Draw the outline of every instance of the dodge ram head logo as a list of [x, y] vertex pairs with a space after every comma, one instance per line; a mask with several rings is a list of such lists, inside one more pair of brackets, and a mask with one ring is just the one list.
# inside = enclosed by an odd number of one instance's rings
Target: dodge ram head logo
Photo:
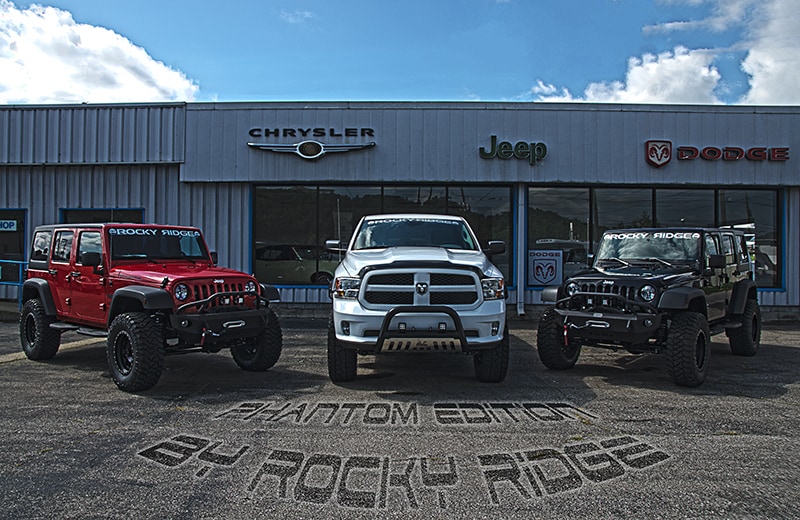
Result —
[[539, 284], [546, 285], [555, 280], [557, 273], [557, 268], [556, 261], [552, 259], [537, 259], [533, 261], [534, 275], [534, 280]]
[[646, 143], [646, 159], [648, 163], [657, 168], [659, 168], [670, 162], [672, 155], [672, 145], [671, 141], [659, 140], [648, 140]]
[[426, 283], [420, 282], [416, 284], [416, 292], [420, 295], [425, 295], [428, 291], [428, 284]]
[[294, 153], [304, 159], [309, 160], [315, 160], [320, 158], [327, 153], [342, 152], [359, 149], [374, 147], [377, 143], [371, 142], [360, 144], [326, 144], [313, 140], [308, 140], [293, 144], [280, 144], [258, 143], [251, 142], [247, 143], [248, 147], [269, 151], [281, 153]]

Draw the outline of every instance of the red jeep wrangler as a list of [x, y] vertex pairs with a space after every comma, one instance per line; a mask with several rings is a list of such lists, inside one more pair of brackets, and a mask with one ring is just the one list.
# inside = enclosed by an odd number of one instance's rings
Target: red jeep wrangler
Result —
[[108, 223], [104, 224], [70, 224], [39, 226], [34, 231], [31, 252], [23, 288], [20, 334], [23, 351], [32, 360], [51, 359], [58, 351], [62, 331], [72, 331], [93, 336], [107, 336], [107, 359], [111, 375], [119, 388], [131, 392], [149, 389], [159, 381], [165, 355], [198, 351], [217, 352], [223, 348], [230, 348], [234, 361], [245, 371], [266, 371], [278, 361], [282, 348], [282, 329], [268, 302], [278, 300], [277, 288], [258, 284], [254, 277], [231, 269], [216, 267], [216, 255], [209, 252], [201, 231], [191, 227], [156, 225]]

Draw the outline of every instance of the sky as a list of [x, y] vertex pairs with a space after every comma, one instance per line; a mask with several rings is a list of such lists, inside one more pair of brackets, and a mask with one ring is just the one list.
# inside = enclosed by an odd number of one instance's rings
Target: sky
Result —
[[39, 2], [0, 0], [0, 104], [101, 103], [172, 101], [414, 101], [563, 102], [770, 105], [800, 105], [800, 0], [227, 0], [55, 0]]

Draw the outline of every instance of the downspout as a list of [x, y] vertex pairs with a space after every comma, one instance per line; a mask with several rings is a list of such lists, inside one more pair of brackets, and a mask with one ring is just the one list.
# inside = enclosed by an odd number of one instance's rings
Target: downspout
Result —
[[525, 185], [521, 183], [517, 185], [517, 198], [516, 255], [516, 280], [517, 310], [518, 316], [525, 316], [525, 282], [526, 278], [525, 274], [527, 267], [526, 263], [527, 225], [526, 215], [527, 205], [527, 200], [526, 196], [527, 192]]

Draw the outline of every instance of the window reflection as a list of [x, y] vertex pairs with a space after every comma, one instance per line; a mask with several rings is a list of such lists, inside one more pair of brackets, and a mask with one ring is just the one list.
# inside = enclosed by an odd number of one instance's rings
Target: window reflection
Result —
[[486, 247], [488, 240], [504, 240], [507, 245], [507, 253], [493, 257], [494, 263], [511, 279], [510, 253], [512, 235], [511, 186], [471, 186], [405, 185], [399, 186], [260, 186], [255, 189], [253, 224], [253, 267], [256, 277], [263, 282], [281, 285], [327, 285], [339, 260], [339, 256], [324, 250], [325, 240], [336, 239], [347, 245], [355, 227], [363, 216], [384, 213], [419, 213], [452, 214], [464, 216]]
[[748, 248], [755, 265], [757, 286], [762, 287], [779, 287], [781, 282], [779, 261], [781, 257], [778, 224], [779, 205], [778, 192], [772, 190], [732, 189], [718, 190], [719, 220], [720, 226], [731, 226], [744, 229]]

